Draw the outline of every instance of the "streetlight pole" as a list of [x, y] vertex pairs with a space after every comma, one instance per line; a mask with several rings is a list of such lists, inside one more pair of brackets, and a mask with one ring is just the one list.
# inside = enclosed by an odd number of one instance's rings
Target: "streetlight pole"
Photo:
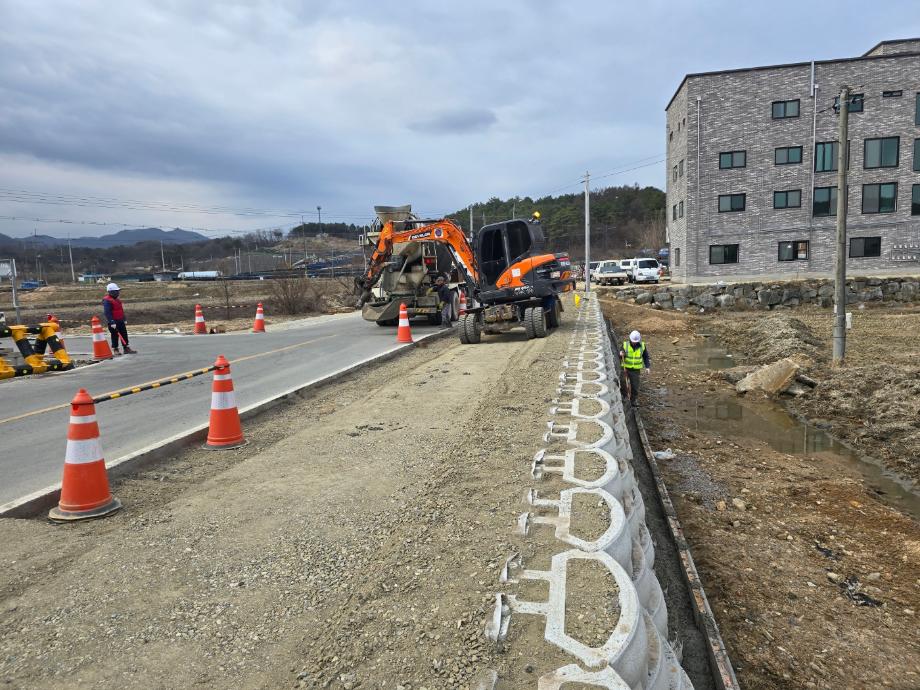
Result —
[[585, 186], [584, 197], [585, 219], [585, 259], [584, 263], [585, 281], [585, 293], [590, 292], [590, 283], [591, 279], [590, 272], [590, 233], [591, 229], [590, 218], [590, 174], [586, 170], [584, 181]]
[[70, 236], [68, 233], [68, 249], [72, 278], [72, 282], [76, 282], [72, 251], [72, 245]]

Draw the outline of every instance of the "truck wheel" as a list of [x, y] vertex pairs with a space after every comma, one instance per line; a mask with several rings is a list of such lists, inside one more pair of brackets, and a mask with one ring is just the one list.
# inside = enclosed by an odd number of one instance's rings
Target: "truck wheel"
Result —
[[468, 344], [477, 344], [481, 342], [481, 327], [477, 314], [471, 314], [466, 316], [465, 320], [463, 322], [463, 327]]
[[462, 315], [458, 322], [458, 333], [461, 344], [469, 344], [469, 340], [466, 333], [466, 322], [470, 316], [466, 314]]
[[460, 299], [459, 292], [455, 289], [451, 294], [451, 321], [458, 321], [460, 316]]
[[535, 337], [540, 338], [546, 337], [547, 333], [546, 315], [543, 307], [534, 307], [531, 314], [532, 322], [532, 327]]
[[553, 306], [551, 309], [546, 315], [547, 323], [548, 327], [554, 329], [560, 327], [561, 313], [561, 306], [558, 299], [553, 301]]
[[532, 339], [536, 337], [533, 322], [533, 308], [529, 307], [524, 310], [523, 325], [528, 339]]

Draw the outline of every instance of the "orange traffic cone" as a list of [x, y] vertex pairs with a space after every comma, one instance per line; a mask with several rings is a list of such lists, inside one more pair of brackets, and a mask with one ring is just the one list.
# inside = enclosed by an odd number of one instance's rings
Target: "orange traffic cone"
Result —
[[92, 329], [93, 355], [93, 360], [101, 360], [113, 358], [113, 353], [105, 333], [104, 333], [99, 319], [94, 315], [91, 320]]
[[93, 401], [85, 389], [80, 389], [72, 401], [59, 505], [48, 513], [52, 521], [72, 521], [108, 515], [121, 508], [121, 502], [111, 494], [99, 436], [99, 430]]
[[465, 292], [461, 291], [460, 294], [460, 304], [459, 315], [464, 315], [467, 310], [467, 302]]
[[262, 303], [258, 303], [257, 308], [256, 314], [253, 327], [252, 332], [257, 333], [264, 333], [265, 331], [264, 315]]
[[400, 306], [398, 327], [397, 336], [397, 342], [402, 343], [411, 343], [413, 342], [406, 305], [403, 302]]
[[219, 355], [214, 365], [216, 367], [214, 377], [212, 390], [210, 420], [207, 441], [204, 447], [208, 449], [228, 449], [237, 448], [245, 444], [238, 412], [230, 370], [230, 365], [223, 355]]
[[198, 304], [195, 305], [195, 319], [194, 334], [207, 334], [208, 332], [201, 306]]

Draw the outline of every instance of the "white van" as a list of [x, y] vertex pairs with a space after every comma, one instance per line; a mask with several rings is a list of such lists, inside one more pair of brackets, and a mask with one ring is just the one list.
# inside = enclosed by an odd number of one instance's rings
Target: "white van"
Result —
[[631, 283], [633, 279], [633, 267], [635, 263], [636, 259], [623, 259], [617, 261], [622, 270], [626, 272], [629, 280]]
[[635, 259], [632, 268], [632, 278], [633, 282], [638, 283], [645, 282], [658, 283], [660, 278], [660, 270], [661, 266], [657, 260], [652, 258]]

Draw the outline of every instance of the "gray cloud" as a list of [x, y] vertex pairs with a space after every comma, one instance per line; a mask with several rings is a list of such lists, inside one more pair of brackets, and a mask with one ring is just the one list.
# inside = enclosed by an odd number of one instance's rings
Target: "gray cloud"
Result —
[[[142, 0], [116, 4], [95, 0], [63, 0], [53, 4], [5, 0], [0, 8], [0, 187], [92, 195], [116, 195], [136, 200], [171, 194], [212, 204], [297, 209], [324, 208], [324, 216], [365, 220], [375, 203], [412, 203], [430, 213], [445, 212], [491, 196], [542, 195], [576, 179], [587, 168], [597, 175], [664, 151], [663, 108], [686, 72], [840, 56], [840, 34], [854, 55], [891, 36], [886, 16], [869, 14], [855, 23], [828, 10], [837, 6], [825, 0], [805, 4], [778, 0], [766, 15], [758, 5], [723, 1], [680, 3], [651, 0], [640, 5], [594, 1], [582, 6], [559, 0], [472, 0], [462, 3], [340, 1], [242, 0], [226, 2]], [[607, 179], [608, 183], [664, 184], [663, 165]], [[44, 216], [44, 208], [0, 201], [0, 215]], [[176, 215], [168, 218], [175, 225], [203, 226], [212, 218]], [[908, 0], [890, 2], [888, 16], [913, 17]], [[901, 23], [897, 35], [919, 35], [920, 26]], [[22, 231], [16, 224], [0, 220], [0, 233]], [[92, 212], [55, 207], [55, 217]], [[130, 220], [140, 225], [151, 220], [139, 211]], [[95, 220], [109, 220], [109, 211], [98, 209]], [[228, 227], [254, 223], [228, 218]], [[266, 217], [258, 223], [285, 222]]]
[[496, 114], [490, 110], [482, 108], [467, 108], [442, 112], [408, 124], [408, 128], [414, 131], [431, 134], [469, 134], [486, 130], [497, 122]]

